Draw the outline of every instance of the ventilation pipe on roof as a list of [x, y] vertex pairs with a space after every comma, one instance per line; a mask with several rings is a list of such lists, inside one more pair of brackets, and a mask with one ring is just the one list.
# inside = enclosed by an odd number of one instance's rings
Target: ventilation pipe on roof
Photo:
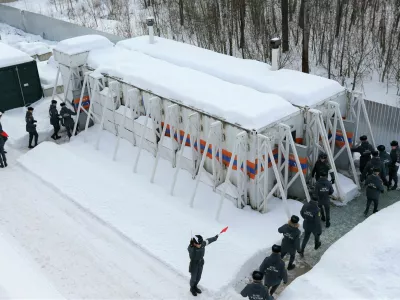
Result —
[[152, 44], [154, 43], [154, 31], [153, 27], [154, 23], [154, 17], [147, 17], [146, 20], [149, 32], [149, 43]]
[[271, 66], [272, 66], [271, 70], [273, 71], [277, 71], [279, 68], [278, 61], [279, 63], [279, 49], [281, 44], [281, 40], [278, 38], [274, 38], [270, 40], [270, 45], [272, 49], [272, 53]]

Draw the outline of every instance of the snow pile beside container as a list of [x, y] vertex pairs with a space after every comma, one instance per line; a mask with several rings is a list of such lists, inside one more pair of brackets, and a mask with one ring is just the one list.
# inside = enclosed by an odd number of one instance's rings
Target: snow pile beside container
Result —
[[176, 100], [186, 105], [195, 107], [208, 113], [225, 119], [229, 122], [239, 124], [248, 129], [259, 129], [294, 113], [299, 110], [277, 95], [261, 93], [246, 87], [229, 83], [214, 77], [191, 69], [179, 67], [169, 63], [159, 60], [138, 52], [117, 48], [90, 51], [87, 62], [88, 66], [101, 73], [105, 73], [122, 79], [133, 86], [150, 91], [164, 98]]
[[38, 56], [53, 52], [52, 51], [52, 49], [46, 44], [42, 42], [33, 42], [29, 43], [29, 42], [22, 41], [15, 44], [14, 47], [26, 53], [31, 56], [35, 56], [36, 55]]
[[[50, 60], [48, 61], [38, 62], [37, 65], [40, 79], [43, 89], [46, 89], [53, 88], [56, 79], [57, 73], [57, 66], [50, 62]], [[59, 76], [57, 86], [59, 86], [63, 85], [62, 76]]]
[[396, 233], [400, 211], [400, 203], [396, 203], [380, 211], [358, 225], [329, 248], [322, 257], [320, 261], [313, 269], [290, 284], [278, 298], [282, 300], [313, 299], [317, 300], [324, 299], [399, 299], [400, 291], [400, 265], [396, 262], [400, 261], [400, 235]]
[[[342, 201], [333, 201], [335, 204], [340, 205], [344, 205], [350, 201], [354, 199], [359, 195], [359, 191], [357, 186], [352, 179], [349, 178], [339, 173], [338, 174], [338, 179], [339, 185], [341, 189], [343, 198]], [[333, 195], [338, 198], [338, 194], [336, 189], [336, 185], [333, 185], [334, 190], [334, 194]]]
[[[280, 200], [271, 200], [269, 213], [263, 215], [248, 209], [242, 210], [236, 208], [226, 199], [219, 223], [213, 220], [218, 206], [219, 195], [215, 194], [210, 187], [200, 184], [193, 210], [189, 205], [190, 195], [195, 183], [187, 172], [182, 171], [179, 176], [174, 197], [169, 195], [169, 188], [172, 180], [173, 170], [170, 162], [161, 159], [154, 184], [150, 184], [149, 180], [154, 158], [150, 153], [143, 151], [137, 175], [132, 172], [133, 159], [137, 153], [137, 148], [122, 139], [116, 164], [111, 158], [116, 140], [112, 134], [103, 131], [100, 147], [101, 151], [94, 151], [93, 144], [97, 135], [88, 135], [90, 143], [83, 143], [81, 135], [75, 138], [72, 143], [61, 146], [51, 143], [43, 143], [19, 159], [21, 164], [52, 186], [123, 234], [147, 252], [189, 280], [187, 247], [191, 234], [201, 234], [205, 237], [212, 237], [228, 224], [230, 229], [218, 241], [207, 248], [205, 257], [206, 263], [201, 283], [211, 294], [220, 291], [243, 276], [243, 272], [248, 272], [244, 266], [256, 267], [261, 263], [259, 259], [272, 244], [282, 239], [276, 228], [287, 222]], [[298, 214], [302, 203], [295, 201], [288, 201], [292, 212]], [[85, 181], [83, 185], [76, 183], [77, 174]], [[68, 161], [59, 160], [59, 157], [68, 157]], [[97, 133], [96, 127], [89, 132]]]
[[55, 46], [54, 50], [70, 55], [78, 54], [82, 53], [87, 52], [94, 49], [100, 49], [109, 47], [113, 47], [113, 43], [112, 43], [106, 38], [102, 36], [98, 35], [86, 35], [64, 40], [60, 42]]
[[2, 42], [0, 42], [0, 68], [2, 68], [21, 64], [29, 62], [33, 60], [30, 56], [23, 52]]
[[291, 70], [283, 69], [276, 71], [271, 71], [270, 65], [260, 62], [236, 58], [187, 44], [181, 43], [176, 41], [155, 37], [155, 44], [149, 44], [149, 40], [148, 36], [142, 36], [118, 42], [116, 46], [122, 48], [138, 51], [151, 56], [177, 65], [182, 67], [186, 67], [206, 73], [231, 83], [243, 85], [264, 93], [270, 93], [278, 95], [295, 105], [302, 106], [311, 106], [316, 104], [346, 90], [338, 82], [326, 78]]

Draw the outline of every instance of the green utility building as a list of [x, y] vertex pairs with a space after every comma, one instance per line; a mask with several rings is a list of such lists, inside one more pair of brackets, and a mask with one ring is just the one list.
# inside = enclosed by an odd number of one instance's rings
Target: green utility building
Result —
[[38, 71], [36, 61], [27, 54], [4, 43], [0, 42], [0, 110], [5, 111], [19, 107], [27, 106], [37, 101], [42, 98], [43, 94]]

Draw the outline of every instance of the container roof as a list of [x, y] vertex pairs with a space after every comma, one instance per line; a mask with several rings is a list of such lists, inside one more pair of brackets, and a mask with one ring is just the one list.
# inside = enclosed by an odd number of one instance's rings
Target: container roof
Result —
[[59, 42], [54, 49], [55, 50], [64, 53], [68, 55], [73, 55], [82, 53], [87, 52], [94, 49], [98, 49], [110, 47], [114, 47], [113, 43], [103, 36], [99, 35], [84, 35], [64, 40]]
[[21, 51], [2, 42], [0, 42], [0, 68], [2, 68], [21, 64], [33, 61], [33, 58], [31, 57], [27, 54]]

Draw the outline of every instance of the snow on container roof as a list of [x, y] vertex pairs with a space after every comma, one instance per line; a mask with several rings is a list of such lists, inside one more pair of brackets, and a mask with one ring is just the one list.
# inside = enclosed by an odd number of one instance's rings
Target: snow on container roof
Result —
[[4, 43], [0, 42], [0, 68], [2, 68], [21, 64], [33, 61], [33, 58], [31, 57], [27, 54], [19, 50]]
[[232, 83], [246, 86], [261, 92], [277, 94], [293, 104], [300, 106], [312, 106], [345, 90], [338, 82], [325, 78], [292, 70], [283, 69], [276, 71], [271, 71], [270, 65], [257, 61], [237, 58], [215, 52], [188, 44], [162, 38], [156, 37], [154, 43], [150, 45], [148, 36], [141, 36], [135, 38], [124, 40], [117, 43], [117, 47], [138, 51], [156, 58], [161, 59], [179, 66], [186, 67], [206, 73]]
[[259, 129], [294, 113], [299, 110], [277, 95], [261, 93], [257, 91], [243, 86], [232, 84], [209, 75], [190, 69], [181, 67], [153, 58], [142, 53], [114, 47], [116, 48], [92, 50], [89, 54], [87, 62], [88, 66], [100, 72], [120, 78], [125, 82], [144, 90], [148, 90], [161, 97], [178, 101], [185, 105], [201, 110], [209, 114], [218, 116], [231, 123], [235, 123], [246, 129]]
[[90, 51], [90, 50], [111, 47], [114, 45], [106, 38], [102, 36], [98, 35], [85, 35], [81, 36], [72, 38], [61, 41], [55, 46], [54, 50], [70, 55], [78, 54]]

